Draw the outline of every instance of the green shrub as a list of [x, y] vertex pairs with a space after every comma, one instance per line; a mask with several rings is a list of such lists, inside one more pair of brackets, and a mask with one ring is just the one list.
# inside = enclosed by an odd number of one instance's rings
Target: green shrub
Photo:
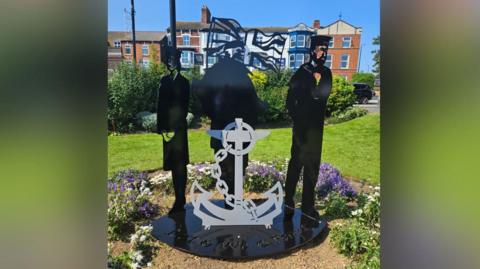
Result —
[[327, 123], [332, 124], [339, 123], [351, 120], [368, 114], [368, 110], [365, 109], [360, 107], [348, 107], [346, 110], [342, 111], [337, 111], [332, 114], [331, 117], [326, 119]]
[[112, 269], [131, 269], [131, 261], [130, 254], [128, 251], [124, 251], [121, 255], [117, 256], [111, 256], [109, 253], [107, 260], [107, 268]]
[[288, 119], [288, 114], [286, 110], [286, 99], [288, 91], [288, 84], [293, 72], [289, 70], [274, 72], [272, 71], [266, 72], [255, 70], [249, 75], [260, 99], [266, 102], [268, 106], [266, 111], [259, 118], [260, 122], [268, 122], [283, 121]]
[[345, 218], [350, 216], [350, 210], [347, 204], [348, 201], [346, 197], [337, 192], [333, 191], [328, 194], [328, 195], [324, 201], [325, 211], [325, 215], [335, 218]]
[[372, 73], [364, 73], [360, 72], [362, 73], [357, 73], [352, 76], [352, 82], [357, 83], [364, 83], [372, 87], [373, 89], [375, 80], [375, 75]]
[[365, 253], [370, 256], [370, 254], [374, 254], [378, 247], [379, 243], [379, 234], [377, 231], [368, 229], [367, 227], [357, 220], [352, 220], [344, 224], [340, 224], [332, 228], [331, 233], [330, 233], [332, 242], [339, 251], [341, 253], [345, 255], [350, 257], [365, 254]]
[[344, 78], [340, 76], [333, 76], [333, 84], [331, 93], [327, 102], [327, 117], [332, 115], [334, 113], [338, 113], [345, 110], [349, 107], [353, 106], [356, 100], [356, 96], [353, 92], [354, 88], [352, 84], [350, 83]]
[[357, 209], [351, 212], [353, 216], [354, 216], [361, 222], [373, 229], [378, 229], [380, 226], [380, 195], [379, 191], [380, 189], [377, 185], [374, 192], [368, 195], [364, 194], [359, 195], [359, 200], [357, 200]]
[[137, 114], [136, 117], [138, 125], [142, 127], [145, 131], [151, 132], [156, 130], [157, 119], [157, 115], [156, 113], [152, 113], [147, 111], [144, 111]]
[[[188, 79], [191, 85], [193, 80], [201, 80], [203, 76], [200, 71], [200, 69], [198, 66], [184, 71], [182, 71], [183, 76]], [[190, 94], [188, 110], [194, 113], [195, 114], [201, 114], [201, 104], [197, 96], [191, 91], [190, 90]]]
[[353, 219], [349, 220], [346, 224], [341, 224], [333, 228], [331, 232], [332, 243], [338, 248], [339, 252], [348, 256], [353, 257], [353, 262], [349, 268], [360, 268], [364, 269], [371, 268], [380, 268], [380, 247], [379, 243], [380, 231], [380, 187], [372, 187], [372, 193], [367, 194], [363, 193], [359, 194], [356, 199], [357, 205], [357, 209], [351, 212]]
[[135, 118], [136, 114], [142, 111], [156, 111], [156, 100], [157, 92], [162, 76], [166, 73], [166, 69], [161, 64], [152, 64], [147, 68], [141, 68], [133, 64], [126, 62], [122, 62], [113, 72], [108, 81], [108, 113], [109, 127], [117, 132], [126, 132], [135, 130]]

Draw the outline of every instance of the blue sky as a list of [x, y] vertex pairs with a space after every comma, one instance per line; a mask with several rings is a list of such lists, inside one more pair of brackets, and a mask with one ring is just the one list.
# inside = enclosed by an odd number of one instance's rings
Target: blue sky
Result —
[[[311, 26], [314, 19], [319, 19], [322, 25], [327, 25], [338, 19], [340, 12], [345, 21], [363, 28], [362, 41], [363, 45], [361, 59], [360, 70], [365, 71], [371, 70], [373, 64], [371, 51], [377, 47], [372, 45], [372, 38], [380, 34], [380, 0], [333, 0], [329, 1], [317, 0], [292, 0], [288, 1], [272, 0], [176, 0], [178, 21], [200, 21], [201, 8], [204, 4], [208, 6], [213, 16], [234, 18], [240, 22], [242, 26], [248, 27], [273, 26], [293, 26], [301, 22]], [[155, 31], [165, 31], [169, 24], [169, 0], [135, 0], [136, 18], [136, 30]], [[130, 0], [108, 0], [108, 30], [126, 31], [130, 21], [126, 20], [124, 9], [130, 10]]]

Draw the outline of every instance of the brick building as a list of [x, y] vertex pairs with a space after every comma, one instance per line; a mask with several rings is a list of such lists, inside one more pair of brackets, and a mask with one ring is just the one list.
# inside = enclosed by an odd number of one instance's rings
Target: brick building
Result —
[[[340, 75], [350, 80], [358, 70], [362, 28], [354, 26], [340, 19], [328, 25], [322, 26], [319, 20], [315, 20], [311, 27], [301, 23], [293, 27], [249, 27], [259, 29], [268, 35], [278, 31], [287, 39], [282, 56], [278, 55], [274, 57], [281, 57], [281, 68], [295, 69], [308, 60], [309, 37], [316, 34], [333, 36], [329, 48], [329, 53], [326, 64], [330, 67], [334, 75]], [[218, 59], [211, 58], [207, 59], [205, 51], [211, 19], [211, 12], [205, 4], [201, 10], [200, 21], [177, 21], [176, 28], [176, 35], [177, 46], [181, 53], [182, 68], [192, 68], [198, 66], [202, 71], [207, 67], [215, 63]], [[109, 68], [113, 68], [121, 59], [131, 61], [134, 57], [130, 32], [109, 32], [108, 36], [109, 52]], [[168, 40], [171, 36], [162, 32], [154, 32], [136, 31], [137, 46], [137, 62], [146, 66], [152, 61], [150, 52], [152, 48], [157, 49], [160, 58], [160, 44]], [[257, 51], [257, 47], [248, 47], [249, 51]], [[167, 28], [167, 34], [171, 29]]]
[[[136, 49], [137, 63], [147, 67], [150, 62], [159, 62], [161, 50], [160, 43], [165, 36], [165, 32], [151, 31], [136, 31]], [[109, 69], [113, 69], [118, 63], [118, 58], [121, 54], [121, 59], [127, 61], [133, 61], [133, 45], [131, 32], [115, 31], [110, 31], [108, 34], [108, 63]], [[156, 59], [151, 58], [156, 54]]]
[[[333, 74], [340, 75], [346, 77], [350, 80], [354, 74], [358, 72], [359, 59], [361, 43], [361, 38], [362, 28], [354, 26], [342, 20], [337, 20], [337, 21], [323, 27], [320, 27], [316, 30], [317, 34], [324, 35], [329, 35], [333, 37], [329, 47], [329, 58], [331, 66], [330, 67]], [[320, 25], [319, 21], [317, 25]]]
[[[201, 31], [209, 28], [210, 24], [211, 16], [209, 9], [204, 5], [201, 10], [201, 17], [200, 21], [177, 21], [176, 26], [176, 37], [177, 47], [181, 52], [181, 63], [183, 68], [192, 68], [196, 66], [202, 66], [204, 61], [201, 44], [202, 44], [202, 38]], [[170, 28], [171, 27], [167, 28], [168, 39], [170, 35]]]

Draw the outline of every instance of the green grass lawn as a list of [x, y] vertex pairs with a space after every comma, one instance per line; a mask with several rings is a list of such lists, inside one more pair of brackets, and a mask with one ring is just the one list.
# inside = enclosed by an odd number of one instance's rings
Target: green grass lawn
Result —
[[[345, 123], [326, 126], [324, 136], [322, 162], [329, 162], [339, 169], [344, 176], [374, 183], [378, 183], [380, 179], [380, 114], [371, 114]], [[130, 168], [142, 170], [158, 169], [162, 167], [162, 140], [160, 135], [154, 134], [129, 134], [131, 135], [109, 136], [108, 141], [108, 171], [110, 175], [119, 170]], [[291, 128], [270, 129], [271, 133], [267, 138], [259, 141], [250, 155], [250, 159], [267, 161], [268, 160], [290, 158]], [[213, 161], [213, 152], [209, 146], [209, 137], [204, 130], [189, 130], [189, 150], [191, 163], [206, 161]]]

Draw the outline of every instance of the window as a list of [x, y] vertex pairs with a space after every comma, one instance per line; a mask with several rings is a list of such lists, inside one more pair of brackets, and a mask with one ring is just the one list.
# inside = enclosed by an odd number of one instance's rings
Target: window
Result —
[[343, 54], [341, 57], [341, 69], [348, 69], [349, 65], [349, 55], [347, 54]]
[[126, 44], [125, 47], [125, 54], [130, 55], [131, 53], [132, 45], [130, 44]]
[[208, 64], [209, 66], [215, 64], [217, 59], [216, 58], [216, 57], [209, 56], [208, 59]]
[[296, 35], [292, 35], [290, 41], [290, 47], [295, 47], [296, 45]]
[[144, 55], [148, 55], [149, 53], [149, 46], [148, 44], [144, 44], [143, 46], [142, 44], [142, 54]]
[[181, 56], [181, 64], [189, 65], [188, 64], [190, 63], [189, 58], [189, 52], [187, 51], [182, 51]]
[[327, 53], [325, 64], [324, 62], [324, 66], [328, 67], [330, 70], [332, 67], [332, 55], [328, 54]]
[[305, 47], [305, 35], [298, 35], [297, 40], [297, 47]]
[[257, 43], [261, 43], [263, 40], [262, 36], [258, 36], [257, 34], [256, 41]]
[[190, 36], [188, 35], [184, 35], [183, 38], [183, 45], [188, 45], [186, 46], [190, 45]]
[[343, 37], [343, 41], [342, 46], [344, 48], [350, 48], [351, 46], [351, 37]]
[[279, 63], [280, 67], [281, 68], [283, 68], [281, 69], [285, 68], [286, 59], [285, 58], [281, 58], [280, 61], [280, 65]]
[[261, 68], [262, 66], [261, 62], [256, 58], [255, 59], [254, 57], [253, 62], [254, 67], [258, 67]]
[[334, 46], [334, 37], [332, 37], [329, 42], [329, 43], [328, 47], [331, 48], [335, 47]]
[[306, 37], [306, 47], [309, 48], [311, 47], [311, 36], [310, 35]]
[[296, 58], [295, 67], [298, 68], [303, 64], [304, 60], [304, 54], [296, 54]]
[[146, 68], [149, 66], [150, 62], [150, 60], [148, 59], [143, 59], [142, 62], [142, 66]]
[[121, 41], [119, 40], [115, 40], [114, 43], [114, 47], [116, 48], [120, 48], [121, 46]]
[[231, 36], [227, 34], [225, 36], [225, 41], [231, 41]]
[[289, 64], [290, 68], [294, 68], [295, 66], [295, 55], [293, 54], [290, 55], [290, 60]]

